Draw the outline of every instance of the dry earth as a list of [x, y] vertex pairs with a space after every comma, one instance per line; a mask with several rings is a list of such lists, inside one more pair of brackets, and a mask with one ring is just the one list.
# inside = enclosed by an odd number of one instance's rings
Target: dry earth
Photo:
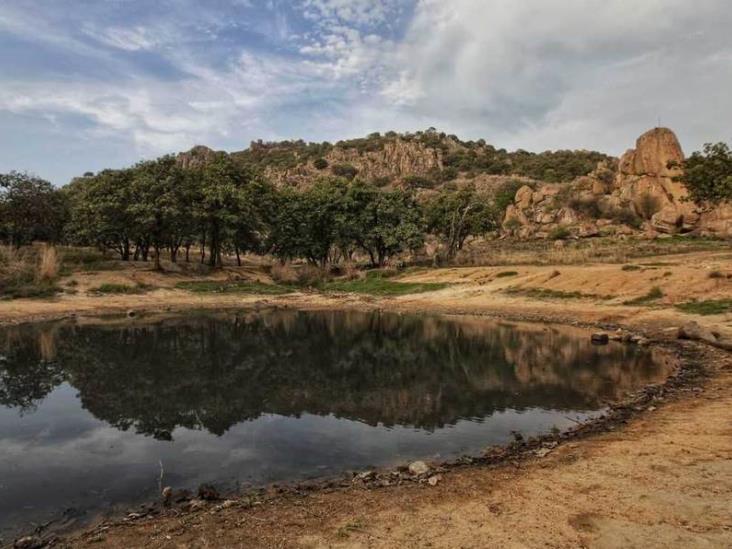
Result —
[[[713, 374], [704, 387], [643, 412], [623, 428], [560, 446], [543, 459], [492, 468], [476, 466], [449, 471], [437, 486], [418, 484], [376, 489], [357, 487], [277, 497], [252, 507], [239, 502], [212, 512], [212, 506], [192, 513], [132, 521], [77, 534], [63, 543], [73, 547], [576, 547], [732, 547], [732, 354], [710, 350], [708, 367]], [[195, 295], [172, 288], [182, 275], [161, 275], [134, 268], [121, 272], [77, 275], [79, 293], [47, 301], [21, 300], [0, 303], [0, 324], [77, 314], [86, 315], [130, 310], [162, 311], [201, 307], [242, 307], [267, 304], [292, 307], [346, 307], [488, 315], [589, 325], [620, 324], [658, 338], [673, 338], [680, 323], [692, 318], [721, 332], [732, 333], [731, 313], [703, 317], [681, 313], [672, 306], [683, 301], [731, 298], [732, 290], [732, 254], [720, 252], [701, 252], [636, 261], [640, 270], [623, 270], [619, 264], [456, 268], [413, 271], [403, 280], [449, 282], [452, 286], [436, 292], [392, 298], [305, 293], [276, 297], [233, 295]], [[85, 289], [110, 281], [150, 283], [159, 289], [146, 294], [116, 297], [87, 295]], [[506, 291], [509, 287], [574, 292], [595, 296], [566, 299], [539, 299]], [[645, 295], [655, 285], [663, 289], [664, 297], [649, 306], [625, 306], [622, 302]], [[257, 271], [233, 270], [223, 276], [257, 277]], [[508, 271], [517, 272], [510, 276], [497, 276]], [[725, 276], [708, 276], [717, 271]]]

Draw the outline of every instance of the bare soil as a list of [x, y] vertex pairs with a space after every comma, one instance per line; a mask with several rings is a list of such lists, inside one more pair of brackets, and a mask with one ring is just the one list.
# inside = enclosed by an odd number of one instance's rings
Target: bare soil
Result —
[[[676, 395], [638, 408], [627, 424], [608, 424], [606, 431], [560, 444], [543, 457], [502, 460], [501, 465], [476, 465], [445, 470], [436, 486], [418, 482], [386, 487], [361, 484], [279, 494], [274, 490], [257, 497], [207, 504], [195, 511], [171, 510], [161, 515], [105, 523], [60, 541], [61, 546], [78, 547], [474, 547], [732, 547], [732, 354], [707, 348], [696, 360], [706, 368], [710, 379], [683, 388]], [[0, 303], [0, 323], [106, 313], [233, 307], [354, 308], [484, 315], [612, 328], [620, 325], [659, 340], [675, 340], [676, 328], [691, 318], [721, 333], [732, 334], [732, 313], [701, 317], [680, 312], [674, 305], [685, 301], [731, 298], [732, 290], [732, 255], [710, 251], [638, 260], [639, 270], [623, 270], [620, 264], [476, 267], [419, 270], [402, 277], [413, 282], [450, 282], [445, 290], [393, 298], [321, 294], [314, 291], [267, 298], [254, 295], [196, 295], [173, 288], [183, 275], [161, 275], [137, 268], [117, 272], [76, 275], [78, 293], [47, 301], [22, 300]], [[85, 292], [103, 282], [125, 283], [133, 280], [159, 288], [143, 295], [95, 296]], [[626, 306], [624, 302], [644, 295], [658, 285], [664, 297], [643, 306]], [[545, 289], [594, 297], [536, 298], [520, 291]], [[260, 278], [257, 270], [233, 269], [217, 276]], [[681, 348], [704, 349], [701, 345], [685, 342]], [[498, 276], [509, 270], [517, 274]]]

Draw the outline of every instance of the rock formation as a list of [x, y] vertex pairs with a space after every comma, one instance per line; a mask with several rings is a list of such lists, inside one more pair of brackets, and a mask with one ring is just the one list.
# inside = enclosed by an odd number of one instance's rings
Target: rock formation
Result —
[[619, 234], [645, 233], [651, 235], [660, 234], [693, 233], [703, 235], [732, 236], [732, 204], [715, 207], [700, 207], [688, 199], [687, 189], [680, 180], [684, 155], [676, 135], [668, 128], [655, 128], [643, 134], [637, 139], [635, 148], [622, 155], [615, 167], [601, 162], [595, 171], [568, 184], [537, 184], [520, 188], [515, 196], [514, 204], [507, 209], [503, 224], [504, 230], [521, 237], [545, 238], [558, 233], [558, 229], [577, 237]]

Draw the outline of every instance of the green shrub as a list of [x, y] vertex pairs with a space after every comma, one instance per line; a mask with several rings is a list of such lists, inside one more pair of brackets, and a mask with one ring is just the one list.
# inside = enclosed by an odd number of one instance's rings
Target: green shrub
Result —
[[336, 164], [331, 167], [331, 171], [335, 176], [342, 177], [349, 180], [353, 180], [358, 173], [358, 169], [351, 165], [347, 164]]
[[548, 237], [553, 240], [563, 240], [568, 238], [572, 235], [568, 228], [562, 226], [558, 226], [551, 231]]
[[314, 160], [313, 165], [316, 169], [321, 170], [322, 170], [326, 169], [329, 165], [328, 161], [321, 157]]

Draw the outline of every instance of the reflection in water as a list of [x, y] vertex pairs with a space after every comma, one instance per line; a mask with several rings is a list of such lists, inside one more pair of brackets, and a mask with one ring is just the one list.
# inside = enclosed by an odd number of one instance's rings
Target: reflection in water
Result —
[[540, 326], [517, 326], [474, 319], [453, 320], [381, 314], [274, 311], [262, 314], [203, 316], [128, 324], [86, 326], [62, 324], [12, 328], [0, 333], [0, 406], [0, 469], [15, 470], [12, 480], [0, 477], [0, 502], [14, 494], [33, 508], [25, 514], [16, 505], [0, 504], [0, 518], [11, 512], [16, 521], [75, 499], [80, 507], [93, 508], [100, 499], [110, 503], [131, 501], [154, 488], [152, 467], [165, 458], [169, 482], [228, 480], [259, 482], [323, 473], [410, 458], [478, 451], [486, 444], [505, 441], [513, 428], [533, 433], [566, 423], [566, 415], [597, 411], [604, 402], [638, 386], [664, 377], [667, 368], [640, 348], [617, 345], [597, 347], [573, 331]]

